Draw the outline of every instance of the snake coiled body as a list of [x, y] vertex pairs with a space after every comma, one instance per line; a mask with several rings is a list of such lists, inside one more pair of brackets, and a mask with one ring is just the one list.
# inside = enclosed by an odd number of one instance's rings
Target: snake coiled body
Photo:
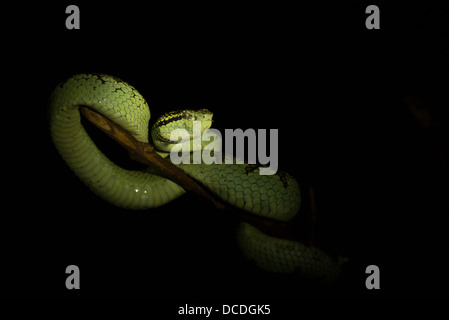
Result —
[[[151, 172], [125, 170], [112, 162], [97, 148], [84, 129], [80, 121], [79, 106], [85, 106], [101, 114], [126, 130], [138, 140], [142, 142], [148, 142], [150, 111], [148, 104], [136, 89], [120, 79], [102, 74], [79, 74], [68, 79], [55, 88], [51, 95], [49, 108], [51, 137], [56, 148], [69, 167], [95, 194], [114, 205], [129, 209], [147, 209], [161, 206], [175, 199], [185, 192], [183, 188], [172, 181]], [[250, 213], [282, 221], [291, 220], [299, 210], [301, 199], [299, 187], [295, 179], [283, 171], [273, 175], [260, 175], [258, 166], [243, 164], [203, 164], [178, 164], [179, 167], [224, 201]], [[238, 239], [244, 255], [255, 262], [261, 268], [275, 272], [299, 272], [308, 277], [316, 278], [324, 282], [336, 279], [340, 271], [339, 264], [319, 249], [289, 240], [274, 238], [263, 233], [251, 225], [242, 223], [238, 231]], [[172, 112], [155, 124], [156, 129], [168, 124], [174, 125], [174, 118]], [[153, 140], [160, 135], [152, 133]], [[159, 141], [153, 141], [157, 147]]]

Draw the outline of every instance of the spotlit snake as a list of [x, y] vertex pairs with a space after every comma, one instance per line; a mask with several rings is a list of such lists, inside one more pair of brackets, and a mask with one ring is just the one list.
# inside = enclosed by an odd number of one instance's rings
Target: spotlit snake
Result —
[[[101, 152], [86, 132], [80, 120], [79, 106], [85, 106], [99, 113], [124, 129], [141, 142], [149, 143], [149, 131], [150, 109], [146, 101], [134, 87], [115, 77], [102, 74], [77, 74], [59, 84], [51, 94], [49, 105], [50, 131], [52, 140], [58, 152], [70, 168], [85, 184], [94, 193], [106, 201], [116, 206], [128, 209], [149, 209], [161, 206], [175, 199], [185, 192], [183, 188], [172, 181], [150, 171], [138, 171], [126, 170], [116, 165]], [[258, 166], [245, 164], [181, 164], [177, 166], [207, 188], [224, 202], [253, 214], [281, 221], [289, 221], [297, 214], [301, 203], [301, 196], [298, 182], [286, 172], [279, 172], [273, 175], [260, 175]], [[237, 232], [238, 243], [244, 256], [261, 268], [271, 272], [286, 273], [298, 272], [305, 277], [312, 278], [324, 283], [337, 279], [340, 273], [340, 264], [320, 249], [294, 241], [269, 236], [250, 224], [242, 222]], [[170, 139], [166, 137], [175, 128], [191, 128], [192, 121], [203, 121], [206, 130], [211, 125], [212, 113], [206, 110], [188, 110], [177, 113], [171, 112], [161, 117], [152, 128], [153, 144], [159, 147]], [[170, 151], [165, 148], [161, 153]]]

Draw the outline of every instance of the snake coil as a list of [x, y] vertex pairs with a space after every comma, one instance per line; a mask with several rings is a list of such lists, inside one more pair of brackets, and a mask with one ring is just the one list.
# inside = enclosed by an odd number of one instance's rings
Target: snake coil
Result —
[[[148, 123], [150, 119], [150, 110], [146, 101], [136, 89], [125, 82], [112, 76], [100, 74], [78, 74], [68, 79], [56, 87], [51, 95], [49, 108], [51, 137], [56, 148], [69, 167], [95, 194], [114, 205], [129, 209], [144, 209], [158, 207], [175, 199], [185, 192], [183, 188], [170, 180], [148, 172], [126, 170], [114, 164], [97, 148], [84, 129], [80, 121], [79, 106], [86, 106], [101, 114], [126, 130], [141, 142], [148, 142]], [[295, 179], [285, 172], [272, 175], [260, 175], [258, 167], [236, 164], [184, 164], [180, 163], [179, 167], [224, 201], [253, 214], [282, 221], [292, 220], [299, 209], [301, 201], [299, 186]], [[327, 282], [335, 280], [340, 274], [340, 264], [317, 248], [293, 241], [269, 236], [249, 224], [242, 223], [237, 232], [239, 244], [245, 257], [254, 261], [257, 266], [272, 272], [298, 272], [305, 276]], [[163, 130], [169, 131], [177, 127], [185, 127], [194, 119], [203, 116], [206, 111], [200, 110], [198, 115], [191, 117], [177, 117], [172, 113], [168, 113], [156, 122], [152, 134], [156, 146], [161, 143], [157, 140]]]

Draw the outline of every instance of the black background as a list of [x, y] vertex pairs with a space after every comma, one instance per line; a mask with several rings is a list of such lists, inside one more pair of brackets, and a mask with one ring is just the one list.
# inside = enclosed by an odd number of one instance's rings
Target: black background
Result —
[[[5, 197], [2, 212], [2, 293], [7, 297], [54, 298], [140, 298], [189, 300], [194, 299], [257, 299], [261, 300], [315, 298], [447, 298], [447, 176], [447, 42], [447, 10], [426, 4], [397, 6], [378, 4], [381, 12], [381, 30], [365, 29], [365, 3], [354, 6], [321, 3], [316, 5], [266, 4], [170, 4], [157, 6], [138, 3], [92, 5], [78, 1], [81, 14], [81, 30], [66, 30], [65, 25], [67, 3], [44, 7], [40, 4], [6, 9], [11, 16], [4, 29], [4, 69], [9, 80], [2, 90], [10, 98], [3, 107]], [[307, 221], [309, 185], [315, 188], [318, 224], [316, 232], [318, 244], [331, 252], [347, 255], [350, 259], [340, 282], [329, 288], [322, 288], [297, 276], [275, 275], [258, 270], [240, 258], [234, 239], [235, 219], [217, 211], [203, 199], [188, 194], [163, 207], [145, 212], [115, 208], [93, 195], [67, 167], [51, 144], [46, 116], [47, 100], [54, 86], [69, 76], [82, 72], [99, 72], [114, 75], [133, 85], [147, 99], [154, 119], [165, 111], [190, 107], [211, 109], [214, 113], [214, 128], [275, 128], [279, 130], [279, 166], [299, 180], [305, 200], [298, 218]], [[121, 164], [130, 165], [125, 152], [98, 132], [90, 130], [98, 143]], [[365, 267], [371, 264], [380, 266], [382, 289], [369, 291], [365, 287]], [[406, 101], [420, 101], [433, 120], [430, 125], [421, 129]], [[81, 270], [81, 290], [65, 289], [65, 267], [76, 264]]]

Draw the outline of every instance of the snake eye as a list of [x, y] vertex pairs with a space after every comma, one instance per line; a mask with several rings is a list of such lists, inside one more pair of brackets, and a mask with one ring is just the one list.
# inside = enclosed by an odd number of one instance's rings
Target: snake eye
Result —
[[196, 116], [192, 115], [188, 112], [184, 111], [183, 114], [183, 118], [187, 120], [188, 119], [190, 119], [194, 121], [196, 120]]

